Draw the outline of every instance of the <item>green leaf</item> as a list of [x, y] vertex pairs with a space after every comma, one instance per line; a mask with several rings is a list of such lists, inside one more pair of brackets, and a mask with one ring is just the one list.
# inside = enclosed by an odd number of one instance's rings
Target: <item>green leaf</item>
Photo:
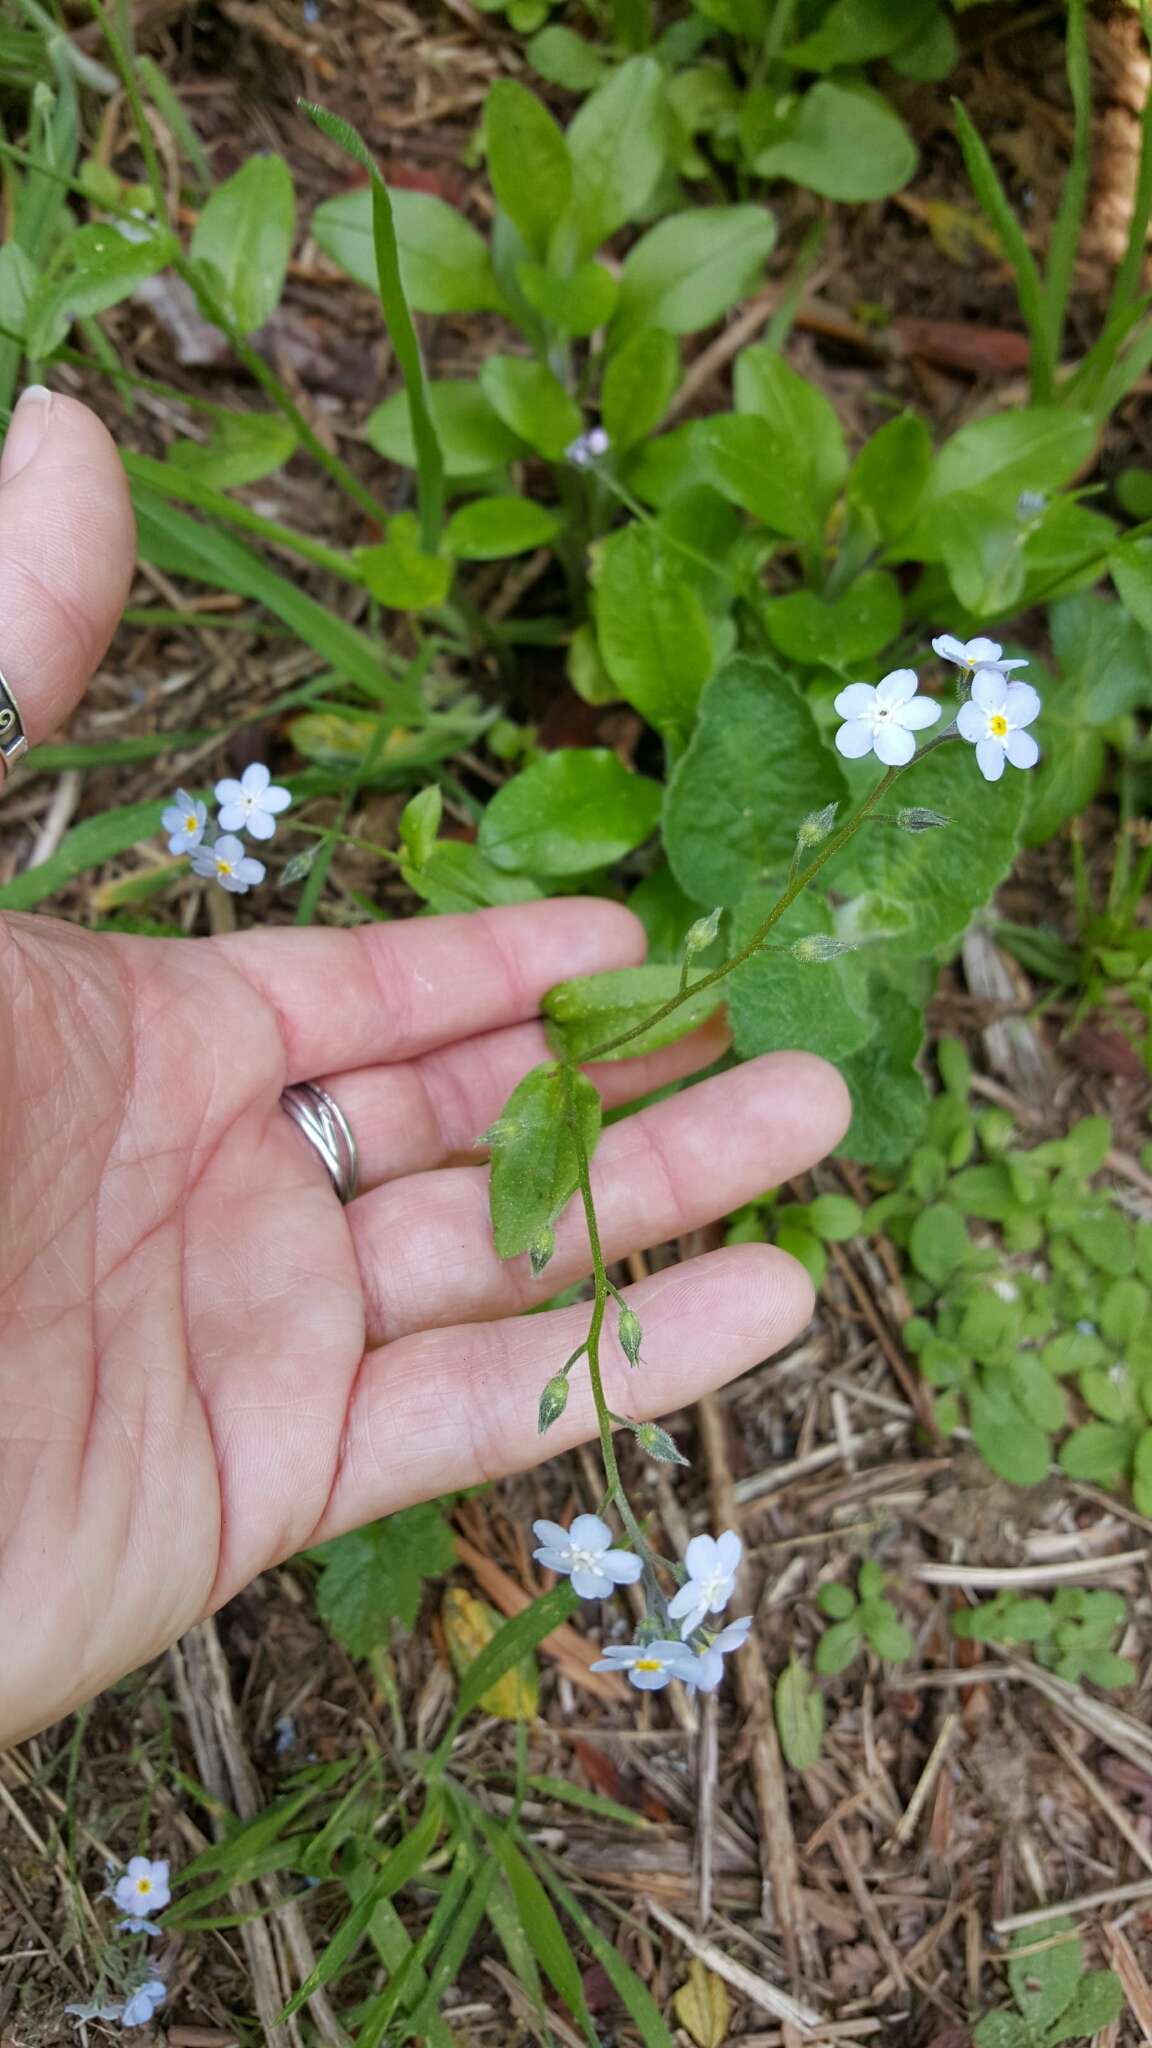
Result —
[[528, 249], [539, 258], [545, 258], [553, 230], [568, 206], [572, 190], [572, 164], [562, 130], [540, 100], [524, 86], [512, 79], [498, 79], [491, 89], [484, 108], [484, 133], [490, 181], [498, 203], [518, 229]]
[[295, 204], [292, 175], [284, 159], [274, 154], [251, 156], [236, 174], [214, 190], [200, 214], [191, 240], [191, 260], [209, 274], [213, 295], [219, 299], [230, 322], [245, 336], [262, 326], [276, 309], [282, 292], [295, 229]]
[[567, 1915], [573, 1921], [594, 1958], [602, 1968], [637, 2029], [643, 2048], [674, 2048], [673, 2040], [647, 1987], [626, 1962], [613, 1942], [606, 1937], [552, 1867], [537, 1858], [543, 1877]]
[[592, 2048], [598, 2048], [598, 2038], [589, 2015], [578, 1963], [566, 1939], [554, 1909], [540, 1881], [507, 1834], [478, 1808], [476, 1817], [491, 1850], [507, 1878], [515, 1900], [519, 1918], [540, 1967], [569, 2012], [576, 2018]]
[[900, 75], [924, 83], [938, 82], [948, 76], [959, 62], [959, 43], [950, 19], [936, 6], [921, 27], [891, 55], [888, 61]]
[[912, 1655], [915, 1646], [912, 1634], [896, 1615], [890, 1603], [884, 1599], [864, 1601], [858, 1611], [859, 1623], [876, 1654], [887, 1662], [902, 1662]]
[[1132, 1453], [1132, 1430], [1126, 1426], [1103, 1422], [1093, 1422], [1074, 1430], [1061, 1445], [1059, 1455], [1060, 1468], [1071, 1478], [1109, 1488], [1119, 1485], [1127, 1472]]
[[764, 603], [761, 616], [772, 644], [789, 659], [813, 667], [825, 664], [842, 669], [869, 659], [891, 644], [901, 630], [902, 606], [897, 583], [887, 572], [876, 570], [863, 575], [839, 598], [830, 602], [805, 589]]
[[1023, 2021], [1015, 2014], [1006, 2010], [986, 2015], [975, 2028], [972, 2037], [974, 2048], [1034, 2048], [1034, 2037]]
[[636, 522], [608, 536], [601, 546], [596, 581], [596, 612], [599, 643], [606, 670], [619, 691], [653, 727], [677, 741], [685, 739], [714, 664], [712, 641], [702, 603], [685, 576], [681, 559], [647, 527]]
[[833, 1624], [821, 1636], [815, 1651], [815, 1670], [823, 1676], [837, 1675], [847, 1667], [859, 1653], [864, 1640], [858, 1620], [854, 1616]]
[[755, 290], [777, 236], [772, 214], [756, 205], [692, 209], [666, 216], [636, 242], [624, 262], [616, 320], [617, 329], [631, 331], [640, 326], [660, 328], [671, 334], [689, 334], [716, 323], [732, 305]]
[[517, 265], [516, 276], [519, 287], [530, 307], [546, 321], [568, 335], [578, 338], [587, 337], [610, 321], [620, 292], [616, 278], [600, 263], [590, 260], [579, 265], [568, 275], [561, 277], [541, 266], [522, 261]]
[[424, 550], [421, 544], [420, 524], [415, 512], [398, 513], [389, 523], [385, 542], [360, 550], [359, 563], [366, 587], [379, 602], [393, 609], [416, 611], [440, 605], [445, 601], [452, 583], [453, 565], [450, 559]]
[[822, 72], [863, 64], [894, 52], [931, 18], [934, 0], [834, 0], [817, 29], [785, 50], [786, 61], [801, 69]]
[[1014, 1936], [1012, 1946], [1030, 1948], [1033, 1952], [1024, 1957], [1009, 1959], [1007, 1973], [1013, 1995], [1023, 2018], [1034, 2028], [1045, 2027], [1059, 2019], [1074, 1997], [1083, 1972], [1083, 1953], [1072, 1918], [1065, 1917], [1047, 1923], [1044, 1931], [1045, 1941], [1063, 1934], [1067, 1938], [1042, 1947], [1037, 1946], [1035, 1929], [1022, 1930]]
[[540, 77], [549, 83], [576, 93], [591, 93], [601, 82], [608, 67], [601, 53], [574, 31], [559, 24], [551, 24], [533, 36], [525, 51], [528, 62]]
[[1138, 1511], [1147, 1517], [1152, 1515], [1152, 1429], [1145, 1429], [1140, 1435], [1135, 1448], [1132, 1479], [1133, 1499]]
[[27, 253], [17, 242], [9, 241], [0, 246], [0, 325], [19, 337], [25, 334], [29, 304], [37, 284], [38, 270]]
[[573, 173], [573, 197], [569, 216], [578, 255], [588, 255], [644, 210], [664, 164], [667, 142], [667, 121], [662, 70], [652, 56], [635, 56], [625, 62], [591, 93], [577, 112], [566, 134]]
[[848, 465], [844, 436], [836, 411], [824, 393], [794, 370], [770, 345], [759, 344], [745, 348], [735, 360], [734, 389], [737, 412], [758, 416], [788, 443], [793, 460], [803, 470], [805, 487], [815, 499], [823, 516], [845, 480]]
[[849, 503], [867, 513], [880, 540], [888, 545], [899, 538], [913, 522], [932, 467], [932, 443], [926, 425], [918, 414], [906, 413], [887, 422], [864, 444], [849, 474], [846, 489]]
[[[679, 967], [655, 964], [571, 979], [554, 987], [543, 1000], [543, 1012], [560, 1030], [570, 1057], [579, 1062], [591, 1057], [594, 1049], [644, 1024], [653, 1012], [679, 995], [681, 983]], [[721, 985], [690, 996], [667, 1017], [641, 1032], [618, 1049], [597, 1057], [633, 1058], [673, 1043], [704, 1022], [724, 1001]], [[689, 991], [698, 976], [689, 976]]]
[[420, 1820], [389, 1855], [380, 1874], [371, 1881], [278, 2018], [288, 2019], [341, 1971], [367, 1933], [381, 1904], [416, 1877], [437, 1841], [443, 1818], [440, 1798], [433, 1793]]
[[810, 1673], [802, 1661], [794, 1654], [777, 1680], [774, 1695], [774, 1714], [782, 1751], [787, 1762], [792, 1768], [803, 1771], [812, 1768], [818, 1760], [821, 1750], [825, 1716], [823, 1696], [813, 1686]]
[[159, 832], [164, 799], [128, 806], [121, 806], [89, 818], [65, 834], [56, 852], [46, 861], [25, 870], [0, 886], [0, 910], [27, 910], [36, 907], [87, 870], [120, 855]]
[[33, 359], [52, 356], [66, 336], [74, 320], [103, 311], [128, 298], [139, 284], [165, 267], [178, 254], [178, 243], [171, 233], [152, 233], [130, 242], [112, 225], [105, 223], [75, 228], [58, 247], [48, 269], [29, 294], [26, 315], [26, 351]]
[[1125, 1993], [1120, 1979], [1109, 1969], [1083, 1974], [1070, 2002], [1044, 2036], [1044, 2048], [1057, 2048], [1061, 2042], [1088, 2039], [1101, 2033], [1116, 2022], [1125, 2011]]
[[923, 1011], [893, 986], [873, 986], [870, 1001], [878, 1024], [873, 1037], [842, 1061], [841, 1070], [852, 1097], [852, 1122], [838, 1150], [848, 1157], [887, 1171], [902, 1164], [919, 1137], [928, 1108], [928, 1090], [917, 1063], [924, 1035]]
[[1049, 1475], [1050, 1447], [1046, 1433], [1029, 1420], [1009, 1389], [1005, 1374], [985, 1373], [981, 1383], [974, 1383], [967, 1394], [973, 1438], [979, 1451], [994, 1472], [1011, 1484], [1026, 1487], [1040, 1484]]
[[[526, 452], [525, 443], [505, 426], [478, 385], [470, 380], [431, 380], [427, 386], [429, 408], [442, 450], [446, 475], [453, 480], [486, 475]], [[412, 469], [418, 464], [407, 393], [399, 390], [371, 413], [363, 429], [369, 445], [385, 458]]]
[[917, 149], [907, 129], [884, 98], [864, 85], [821, 80], [800, 98], [784, 122], [781, 134], [756, 154], [753, 167], [760, 177], [788, 179], [834, 200], [861, 202], [885, 197], [907, 184], [916, 171]]
[[443, 544], [450, 554], [466, 560], [495, 560], [527, 552], [550, 544], [561, 530], [563, 521], [557, 511], [513, 494], [476, 498], [459, 509], [447, 523]]
[[208, 441], [178, 439], [166, 450], [166, 461], [170, 466], [218, 491], [237, 489], [278, 470], [290, 458], [297, 444], [293, 425], [276, 413], [219, 413], [212, 420]]
[[914, 1220], [909, 1239], [909, 1252], [916, 1270], [935, 1287], [942, 1287], [949, 1277], [968, 1262], [973, 1249], [963, 1218], [949, 1203], [935, 1203], [922, 1210]]
[[490, 1203], [495, 1247], [501, 1259], [521, 1255], [555, 1222], [579, 1184], [578, 1155], [570, 1117], [576, 1115], [589, 1157], [598, 1143], [602, 1112], [599, 1094], [583, 1075], [566, 1076], [561, 1068], [546, 1063], [530, 1072], [514, 1091], [487, 1137], [491, 1147]]
[[858, 1203], [852, 1198], [832, 1193], [818, 1195], [807, 1207], [807, 1217], [810, 1228], [825, 1242], [841, 1242], [849, 1240], [862, 1232], [864, 1225], [863, 1213]]
[[791, 437], [755, 415], [715, 415], [701, 423], [695, 443], [707, 462], [706, 480], [710, 480], [732, 502], [777, 533], [816, 545], [822, 538], [823, 516], [820, 504], [811, 494], [811, 474], [804, 452]]
[[740, 655], [731, 659], [716, 674], [702, 698], [696, 731], [668, 786], [664, 823], [666, 851], [676, 878], [687, 895], [699, 903], [731, 906], [789, 862], [800, 820], [809, 812], [847, 798], [847, 788], [836, 757], [823, 743], [808, 705], [788, 676], [771, 662]]
[[435, 845], [443, 811], [443, 795], [438, 785], [431, 784], [411, 798], [404, 808], [399, 821], [399, 836], [411, 860], [418, 867], [424, 865]]
[[1075, 717], [1101, 726], [1147, 705], [1149, 694], [1149, 644], [1144, 628], [1121, 607], [1096, 594], [1083, 593], [1050, 606], [1048, 618], [1053, 650], [1063, 673], [1063, 685], [1074, 692]]
[[1124, 1213], [1105, 1198], [1087, 1201], [1068, 1222], [1068, 1235], [1092, 1265], [1114, 1277], [1124, 1277], [1132, 1272], [1134, 1264], [1134, 1249], [1132, 1227]]
[[[869, 967], [859, 954], [848, 952], [828, 962], [803, 962], [784, 952], [760, 951], [735, 970], [728, 982], [731, 1022], [736, 1048], [745, 1057], [783, 1049], [806, 1050], [837, 1062], [865, 1045], [875, 1032], [875, 1018], [869, 1000]], [[796, 902], [773, 931], [770, 944], [830, 930], [832, 918], [825, 904], [815, 896]], [[733, 916], [732, 941], [737, 948], [747, 943], [776, 900], [777, 890], [751, 893], [740, 901]]]
[[680, 371], [679, 351], [671, 335], [654, 326], [636, 328], [622, 346], [611, 355], [604, 376], [601, 394], [601, 419], [614, 450], [619, 453], [646, 439], [658, 427], [677, 385]]
[[609, 749], [561, 748], [545, 756], [500, 787], [484, 811], [477, 839], [482, 852], [500, 868], [523, 870], [543, 876], [578, 874], [607, 866], [645, 841], [657, 827], [661, 802], [660, 785], [627, 769]]
[[1012, 1391], [1020, 1406], [1032, 1422], [1047, 1432], [1062, 1430], [1066, 1426], [1068, 1418], [1066, 1397], [1058, 1380], [1052, 1376], [1035, 1352], [1019, 1351], [1009, 1369]]
[[496, 868], [472, 843], [445, 840], [437, 842], [421, 865], [404, 865], [402, 878], [422, 897], [436, 914], [454, 913], [531, 900], [540, 900], [542, 891], [530, 877]]
[[821, 1613], [831, 1620], [845, 1620], [855, 1611], [857, 1604], [856, 1597], [851, 1588], [843, 1583], [831, 1582], [819, 1588], [816, 1597], [816, 1603]]
[[408, 1509], [322, 1544], [308, 1554], [322, 1567], [316, 1596], [319, 1612], [352, 1656], [364, 1656], [388, 1641], [393, 1620], [412, 1628], [420, 1606], [425, 1579], [450, 1570], [455, 1561], [454, 1535], [437, 1502]]
[[974, 421], [959, 430], [940, 450], [928, 480], [915, 523], [899, 544], [900, 558], [934, 561], [941, 559], [943, 540], [955, 512], [955, 499], [964, 494], [977, 493], [1006, 514], [1014, 514], [1021, 490], [1048, 492], [1069, 481], [1094, 452], [1097, 432], [1092, 417], [1053, 406], [1032, 406]]
[[573, 1614], [579, 1603], [569, 1584], [565, 1583], [538, 1599], [516, 1616], [504, 1623], [464, 1676], [453, 1718], [437, 1752], [438, 1762], [450, 1751], [459, 1724], [479, 1702], [491, 1687], [542, 1641]]
[[[438, 313], [502, 310], [504, 303], [484, 239], [456, 209], [436, 195], [388, 186], [403, 286], [412, 311]], [[322, 203], [312, 215], [312, 233], [325, 254], [358, 282], [376, 291], [377, 275], [373, 230], [373, 187], [361, 186]]]
[[584, 421], [579, 407], [546, 364], [526, 357], [491, 355], [485, 359], [480, 374], [480, 387], [491, 406], [508, 429], [548, 459], [559, 460], [583, 431]]
[[852, 906], [848, 929], [887, 934], [891, 953], [922, 958], [962, 936], [973, 914], [990, 900], [1011, 867], [1027, 795], [1027, 777], [1018, 773], [994, 785], [983, 781], [968, 745], [954, 744], [936, 750], [911, 766], [901, 782], [901, 802], [932, 809], [950, 820], [947, 830], [913, 833], [872, 826], [865, 828], [832, 866], [833, 885], [843, 893], [861, 891], [863, 899]]

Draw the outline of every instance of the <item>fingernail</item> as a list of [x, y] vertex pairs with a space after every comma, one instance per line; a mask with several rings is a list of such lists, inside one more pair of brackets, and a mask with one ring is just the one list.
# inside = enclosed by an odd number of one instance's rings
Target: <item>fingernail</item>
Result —
[[43, 385], [31, 385], [25, 389], [14, 411], [0, 458], [0, 482], [7, 482], [21, 471], [35, 456], [47, 427], [52, 393]]

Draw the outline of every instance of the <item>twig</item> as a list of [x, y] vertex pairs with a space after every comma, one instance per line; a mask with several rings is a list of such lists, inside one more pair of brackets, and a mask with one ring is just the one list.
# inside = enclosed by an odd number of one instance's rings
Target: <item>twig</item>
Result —
[[1003, 1935], [1036, 1925], [1040, 1925], [1063, 1915], [1089, 1912], [1099, 1907], [1152, 1897], [1152, 1878], [1123, 1886], [1112, 1887], [1081, 1895], [1076, 1898], [993, 1921], [993, 1929], [998, 1934]]
[[890, 1854], [906, 1845], [913, 1835], [923, 1809], [934, 1786], [960, 1722], [960, 1715], [953, 1710], [946, 1717], [911, 1798], [899, 1822], [883, 1848], [883, 1853]]
[[1068, 1581], [1077, 1582], [1087, 1577], [1109, 1576], [1116, 1572], [1127, 1571], [1144, 1563], [1148, 1552], [1140, 1549], [1097, 1559], [1077, 1558], [1066, 1563], [1023, 1567], [983, 1567], [930, 1563], [910, 1568], [909, 1576], [928, 1585], [966, 1587], [976, 1590], [1035, 1587]]
[[1142, 2029], [1145, 2042], [1152, 2041], [1152, 1992], [1134, 1950], [1123, 1929], [1118, 1926], [1106, 1924], [1102, 1930], [1109, 1948], [1112, 1965], [1121, 1982], [1130, 2007]]
[[767, 1979], [730, 1957], [710, 1941], [697, 1935], [650, 1895], [645, 1894], [645, 1903], [653, 1918], [679, 1941], [681, 1945], [744, 1996], [774, 2017], [794, 2026], [809, 2037], [826, 2031], [825, 2023], [819, 2015], [770, 1983]]
[[1124, 1811], [1062, 1735], [1052, 1728], [1048, 1737], [1060, 1757], [1114, 1827], [1148, 1870], [1152, 1873], [1152, 1850]]

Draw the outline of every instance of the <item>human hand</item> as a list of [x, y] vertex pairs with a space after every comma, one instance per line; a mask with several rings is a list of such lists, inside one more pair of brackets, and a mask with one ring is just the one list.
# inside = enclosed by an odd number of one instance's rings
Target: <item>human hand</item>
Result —
[[[607, 902], [570, 900], [348, 931], [268, 929], [186, 943], [94, 935], [49, 918], [0, 917], [0, 1743], [45, 1725], [157, 1652], [268, 1566], [307, 1545], [416, 1501], [529, 1466], [541, 1455], [535, 1413], [541, 1386], [585, 1334], [581, 1307], [522, 1320], [517, 1313], [584, 1275], [590, 1264], [583, 1221], [571, 1205], [543, 1281], [492, 1251], [483, 1164], [461, 1162], [524, 1072], [546, 1055], [537, 1004], [556, 980], [638, 962], [644, 935], [629, 913]], [[130, 582], [133, 534], [123, 475], [108, 435], [82, 406], [58, 395], [21, 404], [0, 463], [0, 658], [35, 744], [63, 719], [108, 643]], [[704, 1082], [606, 1131], [592, 1173], [608, 1259], [690, 1230], [813, 1164], [843, 1133], [848, 1096], [836, 1072], [807, 1055], [780, 1053]], [[645, 1419], [683, 1405], [793, 1338], [812, 1310], [809, 1279], [785, 1253], [749, 1244], [668, 1269], [627, 1291], [645, 1324], [645, 1369], [631, 1373], [613, 1344], [605, 1355], [611, 1406]], [[321, 1161], [278, 1106], [285, 1084], [318, 1077], [346, 1113], [360, 1146], [362, 1195], [342, 1210]], [[662, 1054], [601, 1067], [593, 1076], [612, 1106], [713, 1061], [724, 1041], [716, 1022]], [[546, 1443], [549, 1454], [596, 1433], [588, 1387], [579, 1382]]]

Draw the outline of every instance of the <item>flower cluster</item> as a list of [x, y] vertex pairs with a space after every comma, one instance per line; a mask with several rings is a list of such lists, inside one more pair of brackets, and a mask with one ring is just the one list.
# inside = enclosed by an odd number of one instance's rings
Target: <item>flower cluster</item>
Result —
[[[1033, 768], [1039, 758], [1038, 744], [1026, 728], [1034, 722], [1042, 706], [1032, 686], [1011, 679], [1010, 671], [1028, 665], [1023, 658], [1006, 659], [999, 643], [981, 636], [965, 642], [951, 635], [940, 635], [931, 642], [936, 656], [958, 668], [968, 691], [953, 726], [939, 738], [958, 736], [974, 746], [978, 766], [986, 781], [999, 781], [1006, 762], [1019, 769]], [[833, 704], [843, 722], [835, 735], [840, 754], [853, 760], [872, 753], [888, 767], [902, 767], [912, 760], [916, 749], [914, 733], [938, 723], [942, 707], [933, 699], [918, 694], [918, 677], [913, 669], [895, 669], [875, 685], [852, 683], [839, 692]]]
[[608, 433], [601, 426], [594, 426], [578, 437], [565, 449], [566, 458], [575, 466], [584, 468], [608, 453], [610, 445]]
[[257, 762], [246, 769], [241, 779], [225, 778], [216, 784], [214, 794], [219, 807], [212, 844], [204, 843], [210, 820], [206, 804], [182, 789], [176, 791], [173, 803], [162, 812], [161, 824], [169, 836], [169, 852], [189, 855], [194, 873], [216, 880], [228, 892], [242, 894], [265, 879], [266, 869], [262, 862], [248, 854], [239, 833], [246, 832], [254, 839], [267, 842], [275, 835], [276, 817], [291, 805], [289, 790], [272, 783], [269, 767]]
[[[101, 1988], [90, 2002], [66, 2005], [65, 2012], [83, 2022], [96, 2018], [119, 2022], [127, 2029], [148, 2025], [168, 1994], [165, 1983], [150, 1966], [131, 1963], [109, 1943], [101, 1971], [102, 1985], [110, 1977], [123, 1995], [106, 1998]], [[150, 1937], [161, 1932], [150, 1917], [164, 1909], [170, 1901], [169, 1861], [136, 1856], [129, 1861], [123, 1874], [109, 1886], [107, 1894], [125, 1916], [117, 1924], [116, 1932]]]
[[[744, 1549], [738, 1535], [729, 1529], [715, 1539], [706, 1535], [693, 1538], [686, 1551], [683, 1582], [668, 1602], [649, 1573], [649, 1615], [632, 1643], [608, 1646], [592, 1670], [625, 1673], [636, 1689], [655, 1692], [676, 1678], [692, 1692], [716, 1690], [723, 1677], [725, 1657], [744, 1645], [752, 1627], [752, 1616], [744, 1616], [715, 1634], [706, 1627], [706, 1616], [720, 1612], [730, 1600]], [[617, 1586], [636, 1583], [645, 1573], [644, 1559], [634, 1553], [614, 1548], [611, 1528], [597, 1515], [582, 1514], [568, 1528], [544, 1519], [532, 1525], [540, 1546], [534, 1553], [535, 1560], [546, 1568], [569, 1577], [578, 1596], [589, 1599], [606, 1599]]]

